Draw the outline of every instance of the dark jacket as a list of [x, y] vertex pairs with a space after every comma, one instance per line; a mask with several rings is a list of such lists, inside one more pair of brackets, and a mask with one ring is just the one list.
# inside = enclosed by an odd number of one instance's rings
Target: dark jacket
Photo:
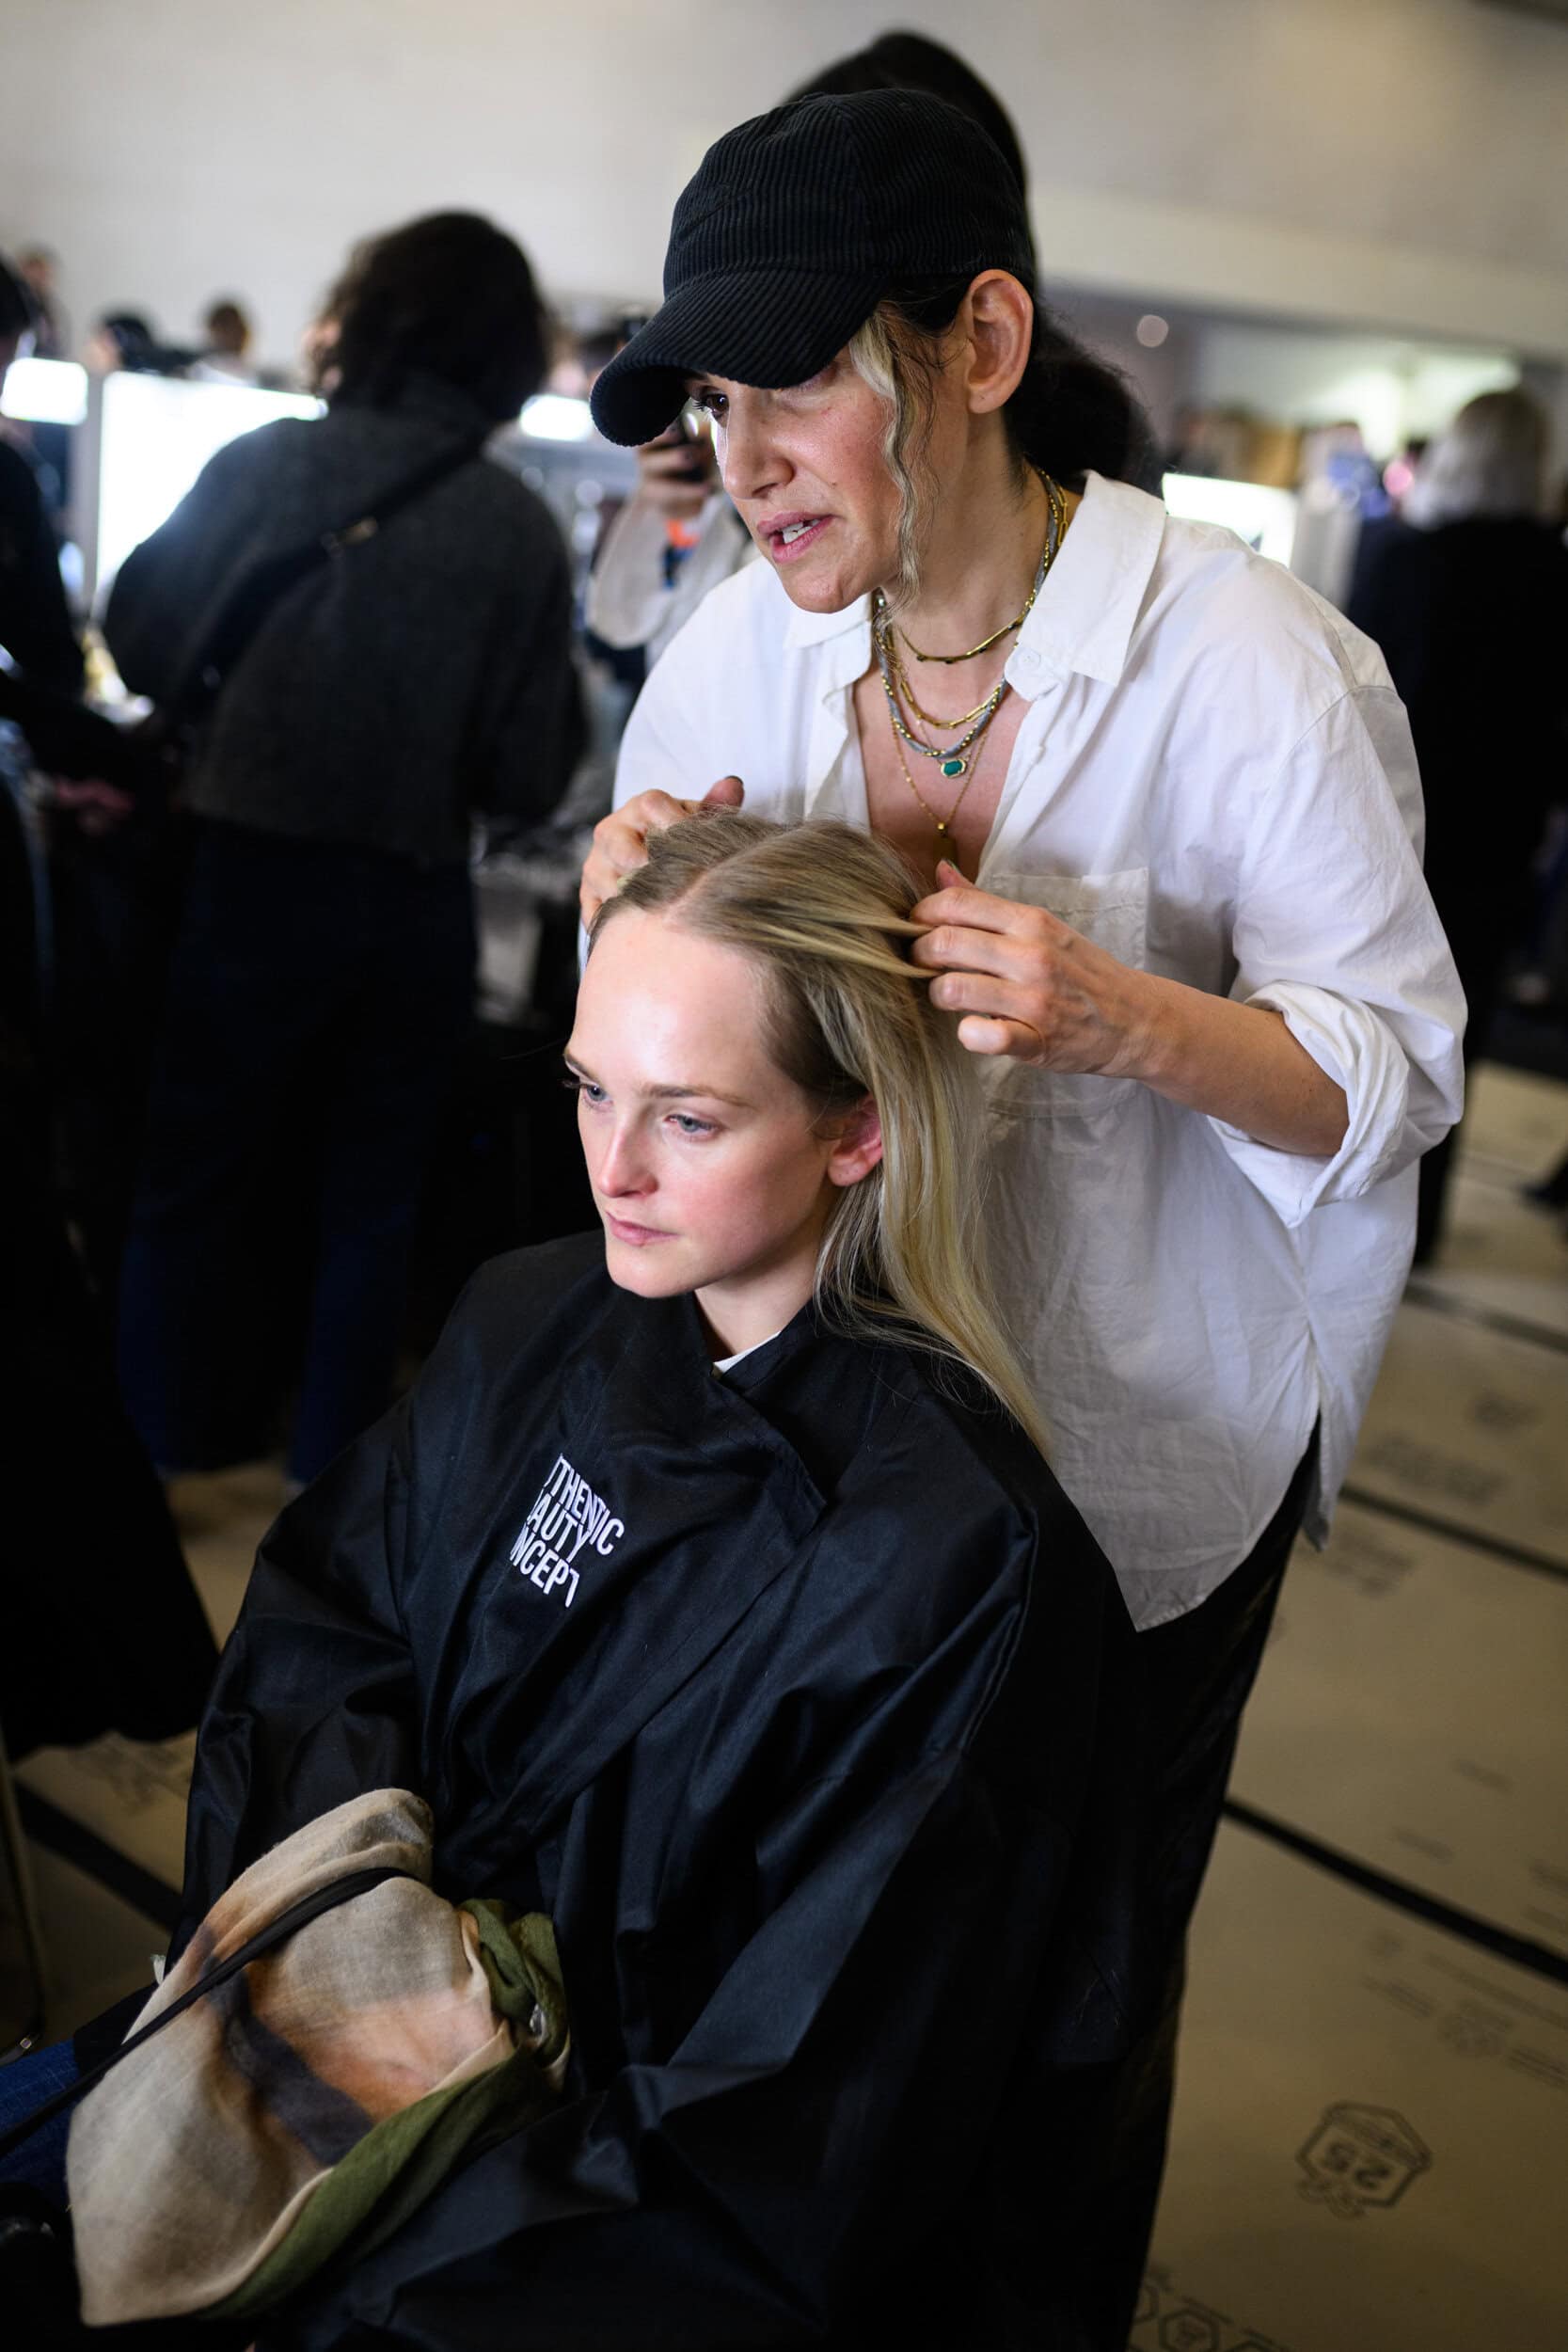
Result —
[[134, 787], [138, 779], [135, 760], [127, 757], [126, 737], [80, 704], [85, 661], [73, 628], [61, 578], [56, 544], [36, 474], [26, 457], [0, 436], [0, 720], [14, 723], [25, 737], [31, 762], [48, 773], [102, 778]]
[[83, 679], [83, 657], [71, 624], [60, 574], [57, 548], [36, 476], [26, 458], [0, 436], [0, 645], [16, 668], [32, 685], [70, 696], [79, 693]]
[[[215, 1648], [187, 1571], [164, 1491], [128, 1422], [114, 1378], [108, 1337], [60, 1204], [52, 1153], [55, 1104], [51, 1023], [39, 943], [44, 904], [19, 784], [0, 748], [0, 1470], [7, 1518], [0, 1587], [8, 1631], [0, 1642], [0, 1731], [13, 1758], [41, 1744], [84, 1742], [112, 1728], [140, 1740], [163, 1739], [188, 1728], [200, 1713], [215, 1662]], [[0, 644], [18, 667], [0, 671], [0, 720], [16, 719], [40, 764], [64, 766], [71, 749], [114, 732], [72, 701], [81, 685], [82, 657], [70, 623], [52, 533], [30, 466], [0, 440]], [[34, 734], [39, 710], [50, 712], [49, 729]]]
[[1421, 530], [1395, 521], [1367, 530], [1346, 607], [1350, 618], [1379, 644], [1409, 716], [1426, 804], [1425, 875], [1469, 990], [1476, 948], [1485, 961], [1517, 938], [1532, 860], [1549, 804], [1568, 788], [1568, 555], [1560, 533], [1541, 522], [1522, 518], [1476, 518]]
[[[564, 790], [582, 744], [580, 707], [569, 652], [571, 604], [567, 554], [549, 512], [521, 483], [477, 454], [388, 520], [386, 528], [295, 585], [271, 609], [218, 698], [186, 788], [196, 813], [300, 838], [351, 843], [432, 863], [467, 856], [471, 809], [531, 821], [547, 814]], [[445, 447], [480, 439], [485, 421], [459, 393], [430, 381], [408, 389], [395, 407], [335, 406], [318, 421], [285, 420], [242, 437], [216, 453], [177, 511], [120, 567], [104, 618], [104, 634], [128, 687], [166, 703], [181, 685], [214, 612], [246, 566], [352, 522]]]
[[188, 1572], [164, 1489], [130, 1423], [115, 1380], [111, 1339], [59, 1208], [40, 1120], [21, 1098], [14, 1071], [0, 1073], [0, 1291], [5, 1343], [0, 1352], [0, 1473], [7, 1520], [0, 1594], [8, 1630], [0, 1642], [0, 1731], [13, 1758], [41, 1744], [72, 1745], [115, 1729], [139, 1741], [161, 1740], [189, 1729], [201, 1713], [216, 1661], [215, 1646]]
[[641, 1301], [610, 1285], [597, 1239], [502, 1259], [471, 1284], [413, 1397], [283, 1515], [263, 1547], [202, 1731], [189, 1819], [186, 1927], [266, 1845], [356, 1791], [400, 1784], [426, 1793], [436, 1816], [436, 1887], [554, 1915], [571, 2006], [574, 2058], [563, 2104], [549, 2120], [471, 2160], [398, 2235], [262, 2331], [267, 2352], [356, 2345], [717, 2352], [720, 2346], [1080, 2345], [1067, 2285], [1072, 2215], [1052, 2198], [1049, 2174], [1083, 2169], [1083, 2145], [1060, 2107], [1076, 2073], [1119, 2046], [1125, 2003], [1121, 1760], [1133, 1743], [1126, 1622], [1109, 1569], [1047, 1469], [1000, 1414], [942, 1394], [915, 1354], [830, 1335], [809, 1311], [722, 1379], [713, 1374], [692, 1300]]

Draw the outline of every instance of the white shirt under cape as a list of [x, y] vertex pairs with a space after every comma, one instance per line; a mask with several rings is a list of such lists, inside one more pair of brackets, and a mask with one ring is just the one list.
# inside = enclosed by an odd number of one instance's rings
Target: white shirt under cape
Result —
[[[1006, 665], [1025, 711], [977, 880], [990, 892], [1051, 910], [1129, 964], [1283, 1014], [1291, 1032], [1347, 1094], [1348, 1132], [1332, 1158], [1282, 1152], [1130, 1080], [1049, 1073], [1003, 1057], [980, 1062], [989, 1099], [995, 1275], [1051, 1426], [1056, 1471], [1116, 1568], [1135, 1623], [1152, 1628], [1199, 1604], [1249, 1552], [1271, 1519], [1321, 1418], [1323, 1441], [1307, 1528], [1321, 1543], [1370, 1392], [1413, 1249], [1417, 1159], [1460, 1115], [1464, 995], [1419, 868], [1424, 814], [1409, 726], [1378, 649], [1315, 595], [1226, 530], [1173, 518], [1153, 497], [1091, 474], [1071, 531]], [[714, 590], [665, 653], [632, 714], [619, 759], [616, 803], [653, 787], [692, 797], [727, 772], [741, 776], [752, 813], [869, 821], [850, 691], [869, 660], [868, 604], [820, 616], [793, 609], [770, 566], [757, 563]]]

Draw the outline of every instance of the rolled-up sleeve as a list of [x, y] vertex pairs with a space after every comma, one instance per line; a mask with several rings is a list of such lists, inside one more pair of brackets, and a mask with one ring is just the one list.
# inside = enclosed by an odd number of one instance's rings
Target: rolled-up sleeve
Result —
[[1465, 1001], [1447, 940], [1420, 872], [1421, 808], [1415, 754], [1403, 710], [1390, 687], [1368, 686], [1348, 691], [1298, 740], [1251, 813], [1236, 894], [1233, 1000], [1277, 1010], [1299, 1043], [1345, 1092], [1348, 1122], [1341, 1147], [1329, 1157], [1280, 1152], [1218, 1120], [1211, 1121], [1226, 1151], [1289, 1227], [1299, 1224], [1314, 1207], [1358, 1198], [1417, 1159], [1456, 1123], [1462, 1109]]

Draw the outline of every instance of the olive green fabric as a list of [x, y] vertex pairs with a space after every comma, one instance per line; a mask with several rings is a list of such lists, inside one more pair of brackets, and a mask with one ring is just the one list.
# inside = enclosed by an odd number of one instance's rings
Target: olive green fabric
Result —
[[569, 2034], [552, 1923], [539, 1913], [508, 1923], [499, 1903], [481, 1899], [461, 1905], [480, 1926], [482, 1958], [499, 2013], [532, 2029], [538, 2048], [520, 2047], [503, 2064], [469, 2080], [429, 2095], [373, 2128], [314, 2188], [287, 2235], [235, 2293], [211, 2308], [210, 2316], [226, 2320], [256, 2318], [299, 2289], [337, 2254], [364, 2254], [386, 2240], [476, 2146], [522, 2128], [547, 2110], [557, 2095], [551, 2080], [565, 2055]]

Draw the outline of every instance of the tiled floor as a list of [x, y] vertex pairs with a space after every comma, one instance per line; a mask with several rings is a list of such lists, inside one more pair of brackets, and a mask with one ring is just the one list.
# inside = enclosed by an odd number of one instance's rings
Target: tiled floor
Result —
[[1476, 1087], [1451, 1232], [1440, 1267], [1418, 1279], [1400, 1315], [1332, 1541], [1323, 1555], [1299, 1548], [1244, 1731], [1232, 1798], [1196, 1927], [1175, 2132], [1151, 2272], [1132, 2341], [1137, 2352], [1547, 2352], [1568, 2343], [1568, 2269], [1562, 2259], [1568, 2121], [1568, 1253], [1560, 1223], [1520, 1202], [1519, 1187], [1568, 1150], [1568, 1087], [1486, 1070]]
[[[1541, 2352], [1568, 2343], [1561, 2183], [1568, 2174], [1568, 1248], [1560, 1223], [1521, 1203], [1518, 1187], [1568, 1150], [1568, 1087], [1488, 1069], [1477, 1084], [1443, 1264], [1417, 1280], [1402, 1311], [1330, 1549], [1299, 1551], [1243, 1738], [1233, 1798], [1197, 1922], [1174, 2142], [1152, 2271], [1133, 2338], [1135, 2352]], [[153, 1880], [177, 1885], [189, 1740], [149, 1749], [114, 1739], [29, 1759], [23, 1784]], [[120, 1894], [43, 1849], [35, 1856], [55, 1971], [57, 2029], [143, 1981], [163, 1931]], [[220, 1634], [233, 1621], [255, 1543], [281, 1500], [278, 1470], [261, 1466], [176, 1486], [175, 1505], [206, 1607]]]

